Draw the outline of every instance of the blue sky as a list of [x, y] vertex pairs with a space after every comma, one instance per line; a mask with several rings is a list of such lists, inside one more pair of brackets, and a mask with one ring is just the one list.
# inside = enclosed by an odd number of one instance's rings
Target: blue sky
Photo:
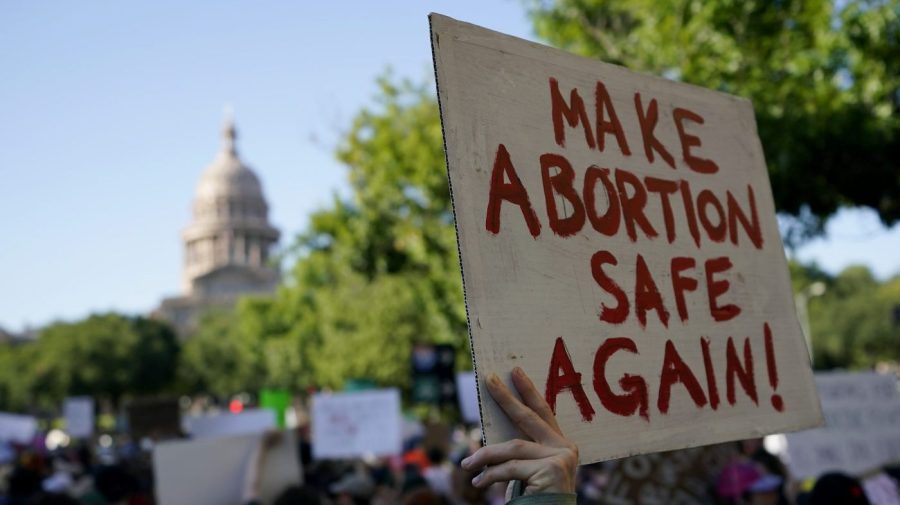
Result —
[[[148, 312], [162, 296], [177, 294], [181, 262], [180, 231], [190, 221], [190, 205], [197, 178], [220, 147], [219, 131], [225, 103], [235, 108], [242, 156], [262, 177], [274, 221], [287, 241], [304, 228], [309, 212], [328, 204], [334, 191], [343, 191], [345, 170], [333, 157], [333, 148], [359, 108], [371, 103], [375, 78], [391, 66], [396, 76], [430, 79], [431, 67], [427, 12], [435, 11], [521, 37], [533, 38], [525, 11], [519, 1], [345, 2], [248, 2], [211, 0], [186, 2], [0, 2], [0, 182], [0, 326], [15, 329], [84, 316], [93, 311]], [[832, 273], [852, 263], [868, 264], [882, 279], [900, 271], [900, 226], [885, 231], [871, 212], [843, 212], [829, 227], [830, 237], [809, 244], [797, 253], [802, 260], [815, 260]]]

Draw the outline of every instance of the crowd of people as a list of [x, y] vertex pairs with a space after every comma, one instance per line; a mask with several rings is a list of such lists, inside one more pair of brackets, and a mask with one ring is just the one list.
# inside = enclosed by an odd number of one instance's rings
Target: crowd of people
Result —
[[[313, 460], [308, 425], [297, 428], [297, 452], [303, 476], [278, 494], [272, 503], [276, 505], [489, 505], [508, 503], [530, 505], [628, 503], [612, 500], [604, 493], [617, 463], [600, 463], [578, 467], [578, 450], [562, 433], [544, 399], [521, 370], [514, 371], [512, 381], [519, 393], [514, 395], [495, 375], [486, 381], [491, 394], [527, 438], [482, 447], [477, 429], [457, 427], [446, 440], [436, 442], [419, 436], [406, 441], [403, 453], [392, 457], [345, 460]], [[121, 435], [108, 448], [83, 443], [48, 451], [42, 443], [28, 445], [4, 444], [0, 450], [0, 505], [153, 505], [155, 501], [151, 446]], [[822, 475], [809, 490], [793, 486], [784, 465], [756, 440], [732, 443], [732, 455], [716, 474], [705, 482], [707, 494], [697, 503], [726, 504], [852, 504], [885, 503], [885, 497], [875, 497], [857, 478], [837, 473]], [[243, 496], [235, 497], [234, 505], [262, 505], [260, 484], [267, 471], [265, 454], [283, 435], [276, 431], [259, 436], [259, 444], [244, 466]], [[896, 489], [898, 474], [895, 468], [883, 474]], [[674, 499], [655, 503], [676, 503]]]

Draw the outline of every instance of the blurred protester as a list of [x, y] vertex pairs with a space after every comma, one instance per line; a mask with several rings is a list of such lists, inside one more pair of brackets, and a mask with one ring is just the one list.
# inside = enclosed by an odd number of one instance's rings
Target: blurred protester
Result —
[[401, 501], [401, 505], [450, 505], [446, 498], [437, 492], [431, 489], [420, 487], [407, 494]]
[[779, 497], [782, 484], [781, 477], [767, 473], [762, 466], [741, 454], [737, 459], [724, 467], [717, 480], [715, 488], [715, 493], [720, 503], [736, 505], [776, 505], [779, 501]]
[[323, 501], [318, 492], [311, 488], [306, 486], [290, 486], [276, 498], [272, 505], [322, 505]]
[[601, 503], [602, 493], [606, 486], [608, 479], [608, 472], [605, 463], [593, 463], [595, 464], [584, 465], [580, 467], [577, 475], [578, 479], [577, 490], [578, 488], [578, 503], [581, 505], [598, 505]]
[[68, 494], [64, 493], [45, 493], [36, 500], [34, 505], [80, 505], [80, 502], [76, 499]]
[[330, 487], [330, 491], [335, 496], [334, 505], [370, 505], [375, 493], [375, 483], [364, 467], [358, 465], [352, 472], [345, 475]]
[[828, 473], [819, 477], [809, 496], [808, 501], [808, 505], [869, 505], [870, 503], [859, 480], [845, 474], [839, 473]]
[[152, 503], [149, 499], [140, 495], [137, 478], [126, 470], [121, 464], [112, 464], [97, 467], [94, 476], [92, 489], [79, 498], [83, 505], [141, 505]]
[[417, 488], [427, 486], [427, 482], [422, 474], [421, 466], [415, 463], [405, 463], [403, 467], [403, 472], [401, 492], [405, 494], [406, 493]]
[[12, 470], [8, 477], [7, 492], [6, 500], [0, 503], [4, 505], [31, 505], [42, 490], [41, 486], [42, 480], [42, 475], [36, 470], [27, 465], [18, 462]]
[[482, 505], [487, 503], [487, 489], [475, 487], [471, 481], [481, 472], [476, 470], [466, 470], [460, 467], [455, 467], [452, 472], [451, 477], [451, 495], [450, 499], [453, 505]]
[[452, 466], [442, 449], [434, 447], [428, 450], [427, 455], [429, 461], [429, 465], [424, 471], [422, 475], [430, 488], [445, 498], [449, 497], [451, 493], [451, 480]]
[[[764, 447], [764, 438], [754, 438], [738, 442], [738, 446], [741, 453], [750, 459], [762, 468], [765, 474], [778, 477], [780, 481], [777, 491], [778, 497], [777, 503], [780, 505], [788, 505], [789, 503], [785, 489], [786, 484], [790, 478], [786, 467], [782, 461], [775, 455], [771, 453]], [[770, 477], [769, 482], [775, 482]]]

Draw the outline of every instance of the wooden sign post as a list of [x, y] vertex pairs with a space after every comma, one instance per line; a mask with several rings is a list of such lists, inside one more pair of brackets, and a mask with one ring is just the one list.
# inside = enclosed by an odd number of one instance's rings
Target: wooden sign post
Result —
[[[794, 311], [786, 261], [751, 103], [745, 99], [634, 72], [431, 14], [432, 42], [476, 372], [509, 378], [510, 369], [520, 365], [545, 393], [565, 432], [579, 447], [583, 462], [689, 447], [818, 425], [821, 417], [806, 349]], [[483, 429], [488, 444], [518, 435], [479, 383]]]

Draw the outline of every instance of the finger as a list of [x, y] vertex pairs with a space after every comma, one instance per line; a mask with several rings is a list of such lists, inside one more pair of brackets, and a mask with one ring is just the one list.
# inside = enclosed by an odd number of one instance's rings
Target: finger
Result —
[[562, 435], [562, 431], [558, 424], [557, 420], [544, 397], [540, 393], [534, 384], [524, 371], [519, 366], [512, 369], [512, 381], [524, 404], [530, 408], [536, 413], [559, 434]]
[[461, 461], [461, 466], [466, 470], [476, 469], [491, 465], [497, 465], [510, 460], [522, 460], [539, 459], [557, 454], [558, 449], [519, 439], [515, 439], [506, 442], [484, 446], [470, 456]]
[[502, 482], [514, 480], [528, 481], [530, 477], [539, 471], [543, 462], [540, 460], [511, 460], [502, 464], [490, 467], [480, 474], [473, 478], [472, 483], [475, 487], [482, 488], [487, 487], [497, 482]]
[[558, 445], [564, 441], [558, 433], [537, 414], [531, 409], [523, 404], [493, 372], [487, 379], [486, 384], [491, 395], [514, 424], [526, 435], [536, 442], [549, 445]]

